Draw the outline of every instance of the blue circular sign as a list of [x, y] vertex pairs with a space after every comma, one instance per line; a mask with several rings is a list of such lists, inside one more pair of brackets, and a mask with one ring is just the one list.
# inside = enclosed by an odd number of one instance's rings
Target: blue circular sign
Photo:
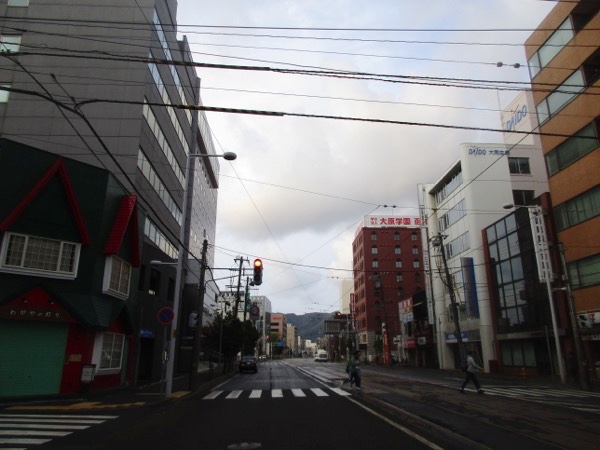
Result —
[[162, 324], [169, 324], [173, 321], [174, 317], [174, 313], [171, 307], [162, 307], [158, 312], [158, 321]]

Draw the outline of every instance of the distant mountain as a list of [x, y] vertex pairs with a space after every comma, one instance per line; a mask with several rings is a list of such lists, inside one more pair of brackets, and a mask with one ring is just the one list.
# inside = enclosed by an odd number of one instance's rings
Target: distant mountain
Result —
[[332, 318], [332, 313], [309, 313], [301, 315], [292, 314], [285, 314], [287, 324], [294, 325], [297, 329], [299, 335], [304, 339], [316, 340], [318, 338], [324, 336], [324, 320]]

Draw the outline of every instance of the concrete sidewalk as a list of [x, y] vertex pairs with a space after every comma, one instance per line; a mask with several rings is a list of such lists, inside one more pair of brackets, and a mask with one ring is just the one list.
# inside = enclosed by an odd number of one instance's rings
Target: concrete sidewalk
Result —
[[197, 382], [197, 388], [193, 393], [189, 388], [190, 378], [188, 374], [180, 375], [173, 379], [173, 393], [169, 396], [165, 396], [165, 383], [155, 383], [134, 387], [126, 387], [105, 391], [83, 392], [66, 396], [16, 398], [0, 399], [0, 410], [41, 411], [67, 411], [112, 410], [122, 408], [144, 407], [160, 404], [199, 393], [207, 392], [215, 386], [225, 381], [234, 375], [235, 371], [222, 375], [207, 376], [201, 373]]

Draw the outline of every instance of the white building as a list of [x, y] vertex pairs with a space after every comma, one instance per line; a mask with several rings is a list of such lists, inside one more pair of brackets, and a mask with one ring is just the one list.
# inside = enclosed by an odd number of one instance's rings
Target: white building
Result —
[[351, 296], [354, 292], [354, 280], [342, 280], [340, 287], [340, 298], [339, 296], [340, 304], [340, 312], [343, 314], [350, 314], [350, 310]]
[[440, 246], [434, 247], [432, 237], [441, 236], [454, 291], [459, 308], [459, 322], [465, 350], [474, 350], [488, 372], [490, 362], [500, 357], [494, 353], [494, 339], [482, 244], [481, 230], [506, 215], [503, 205], [507, 203], [524, 204], [548, 190], [547, 177], [542, 153], [538, 146], [522, 145], [465, 143], [460, 145], [459, 158], [434, 184], [423, 185], [422, 207], [427, 217], [431, 279], [439, 365], [442, 369], [460, 367], [460, 359], [450, 301], [449, 291], [445, 285], [445, 268], [441, 257]]
[[257, 306], [259, 314], [257, 318], [250, 316], [250, 317], [259, 333], [259, 337], [258, 350], [259, 354], [263, 354], [266, 352], [265, 337], [270, 334], [271, 320], [272, 309], [271, 302], [266, 296], [251, 296], [251, 304]]

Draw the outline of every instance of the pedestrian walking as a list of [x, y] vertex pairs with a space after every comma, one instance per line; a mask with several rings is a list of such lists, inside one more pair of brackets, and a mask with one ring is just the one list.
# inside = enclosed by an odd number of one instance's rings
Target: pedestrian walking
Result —
[[353, 382], [357, 389], [361, 389], [360, 385], [361, 381], [360, 376], [360, 350], [356, 350], [352, 355], [352, 357], [348, 363], [350, 365], [349, 369], [350, 379], [350, 385], [351, 387]]
[[484, 370], [480, 366], [476, 364], [472, 355], [471, 350], [467, 353], [465, 373], [465, 378], [459, 391], [464, 394], [464, 389], [470, 380], [473, 382], [479, 394], [483, 394], [484, 391], [482, 390], [479, 382], [475, 374], [476, 371]]
[[341, 382], [341, 387], [342, 387], [348, 383], [350, 383], [350, 386], [352, 386], [354, 381], [350, 370], [352, 358], [352, 355], [348, 360], [346, 364], [345, 371], [347, 373], [347, 377]]

